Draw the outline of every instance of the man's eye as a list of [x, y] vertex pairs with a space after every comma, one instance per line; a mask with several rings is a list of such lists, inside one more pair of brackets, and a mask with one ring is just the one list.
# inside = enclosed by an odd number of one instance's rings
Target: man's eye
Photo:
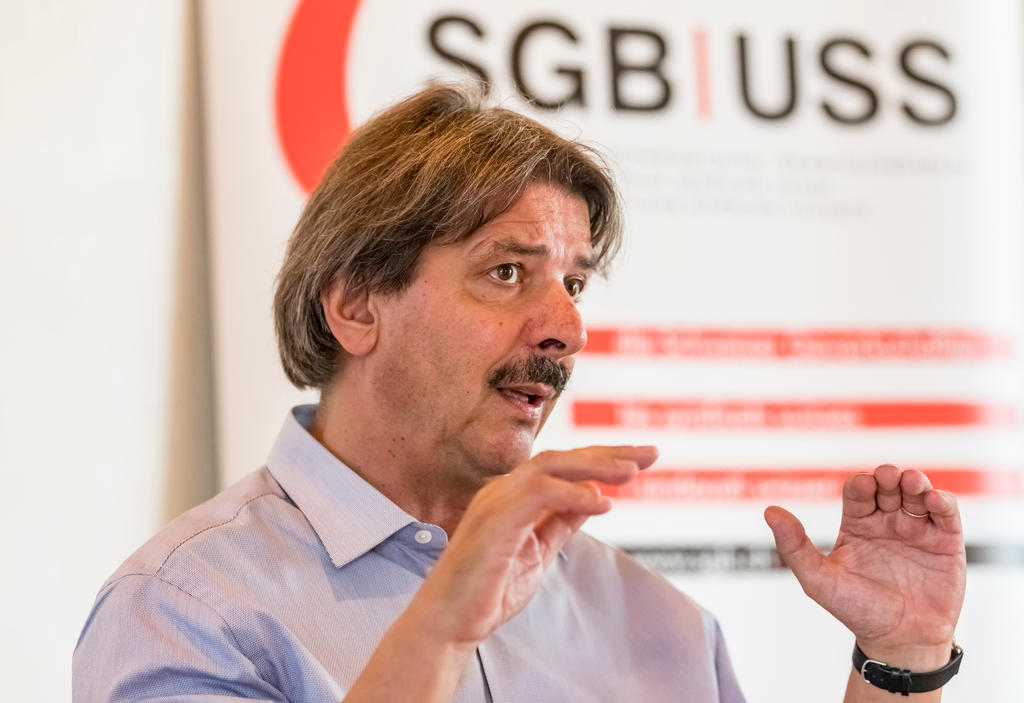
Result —
[[585, 281], [577, 278], [570, 278], [565, 281], [565, 288], [570, 295], [570, 296], [575, 298], [581, 294], [585, 285]]
[[519, 270], [517, 266], [513, 264], [502, 264], [495, 268], [492, 273], [498, 280], [505, 282], [518, 282], [519, 276]]

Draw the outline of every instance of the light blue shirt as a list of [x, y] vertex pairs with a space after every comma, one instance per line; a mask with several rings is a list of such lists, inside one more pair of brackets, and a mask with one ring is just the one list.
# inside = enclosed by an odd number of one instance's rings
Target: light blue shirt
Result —
[[[302, 406], [290, 412], [265, 467], [176, 519], [129, 558], [102, 588], [82, 632], [73, 659], [73, 699], [78, 703], [98, 701], [186, 701], [193, 703], [239, 700], [335, 703], [343, 698], [388, 628], [407, 605], [448, 541], [444, 530], [411, 517], [334, 457], [307, 432], [316, 406]], [[623, 701], [709, 703], [743, 702], [715, 619], [668, 583], [621, 552], [578, 532], [551, 566], [529, 605], [482, 644], [461, 677], [454, 700], [469, 703]]]

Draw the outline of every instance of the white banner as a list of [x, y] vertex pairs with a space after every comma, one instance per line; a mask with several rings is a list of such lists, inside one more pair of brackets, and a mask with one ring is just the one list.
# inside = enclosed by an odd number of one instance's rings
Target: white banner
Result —
[[[259, 466], [288, 406], [313, 397], [290, 389], [279, 368], [270, 315], [273, 277], [306, 193], [353, 126], [434, 76], [476, 75], [489, 81], [496, 96], [565, 134], [599, 144], [611, 158], [627, 200], [630, 242], [609, 283], [589, 290], [583, 308], [591, 339], [566, 395], [541, 437], [538, 448], [633, 442], [658, 444], [662, 456], [655, 468], [619, 492], [615, 511], [587, 524], [591, 533], [634, 550], [719, 613], [751, 698], [776, 690], [779, 701], [839, 699], [849, 639], [777, 566], [760, 510], [780, 502], [804, 518], [812, 538], [828, 546], [838, 523], [838, 490], [846, 474], [886, 462], [927, 470], [936, 485], [961, 495], [973, 568], [962, 630], [974, 635], [980, 672], [1015, 660], [972, 613], [1021, 576], [1024, 378], [1024, 258], [1022, 232], [1022, 21], [1020, 4], [914, 1], [741, 3], [591, 2], [492, 4], [395, 0], [253, 4], [238, 0], [204, 4], [207, 140], [214, 240], [220, 460], [226, 482]], [[761, 654], [767, 644], [802, 660], [808, 695], [772, 685], [772, 666]], [[974, 699], [1009, 690], [966, 664], [958, 685]], [[1024, 612], [1014, 605], [1006, 612], [1020, 631]]]

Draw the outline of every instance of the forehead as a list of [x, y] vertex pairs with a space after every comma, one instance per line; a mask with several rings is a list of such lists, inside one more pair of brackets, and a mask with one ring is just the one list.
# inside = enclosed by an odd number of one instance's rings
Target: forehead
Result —
[[470, 257], [485, 257], [491, 253], [507, 252], [548, 257], [588, 268], [595, 268], [594, 251], [592, 246], [588, 207], [583, 197], [554, 184], [535, 184], [528, 187], [521, 198], [511, 207], [472, 233], [463, 243]]

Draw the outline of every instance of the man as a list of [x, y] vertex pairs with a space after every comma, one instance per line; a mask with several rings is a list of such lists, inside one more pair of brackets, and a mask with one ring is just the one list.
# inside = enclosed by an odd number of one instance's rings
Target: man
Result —
[[[613, 183], [594, 155], [515, 112], [484, 107], [471, 89], [442, 85], [429, 88], [368, 121], [329, 168], [295, 228], [279, 279], [274, 311], [284, 368], [295, 385], [321, 389], [321, 404], [291, 412], [264, 468], [173, 522], [124, 564], [101, 591], [74, 655], [75, 700], [452, 701], [743, 701], [714, 618], [634, 561], [577, 531], [588, 517], [611, 509], [597, 483], [626, 483], [657, 458], [653, 446], [592, 447], [530, 456], [533, 441], [562, 391], [586, 337], [576, 304], [589, 279], [604, 268], [619, 246], [619, 212]], [[781, 553], [807, 593], [848, 626], [866, 656], [915, 674], [867, 666], [878, 679], [931, 690], [916, 699], [937, 701], [946, 673], [921, 677], [950, 663], [964, 585], [964, 554], [955, 500], [918, 473], [884, 466], [846, 482], [840, 539], [826, 558], [809, 543], [797, 518], [774, 506], [765, 512]], [[892, 694], [851, 673], [847, 701], [889, 700]], [[803, 693], [798, 669], [784, 664], [780, 688]], [[799, 661], [800, 652], [774, 653], [783, 662]]]

